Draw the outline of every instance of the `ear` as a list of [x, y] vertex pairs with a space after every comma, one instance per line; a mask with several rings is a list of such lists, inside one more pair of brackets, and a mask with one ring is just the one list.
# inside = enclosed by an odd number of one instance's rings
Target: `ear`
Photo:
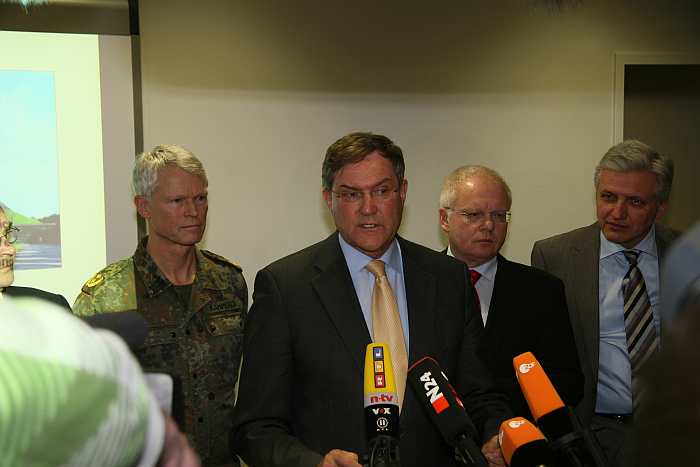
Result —
[[134, 203], [136, 207], [138, 214], [145, 219], [150, 219], [151, 216], [150, 213], [149, 201], [143, 196], [134, 196]]
[[448, 212], [445, 208], [440, 208], [439, 211], [439, 216], [440, 226], [443, 231], [447, 233], [449, 233], [449, 229]]
[[669, 207], [669, 205], [668, 201], [664, 201], [664, 202], [659, 203], [659, 205], [656, 213], [655, 220], [656, 221], [660, 220], [665, 214], [667, 211]]
[[408, 184], [407, 179], [403, 179], [401, 183], [401, 185], [399, 189], [399, 194], [401, 198], [402, 202], [405, 202], [407, 191], [407, 186]]
[[332, 211], [332, 192], [327, 190], [323, 190], [322, 193], [325, 202], [329, 210]]

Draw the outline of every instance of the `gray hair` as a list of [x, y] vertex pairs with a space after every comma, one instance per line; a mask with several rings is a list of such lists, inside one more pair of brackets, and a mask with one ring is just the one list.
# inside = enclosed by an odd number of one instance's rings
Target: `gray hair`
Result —
[[159, 145], [154, 147], [151, 151], [142, 153], [138, 156], [133, 170], [132, 183], [133, 192], [135, 196], [142, 196], [149, 198], [157, 187], [158, 174], [161, 169], [167, 166], [175, 166], [204, 179], [206, 185], [208, 182], [206, 173], [201, 161], [191, 152], [179, 146], [173, 145]]
[[674, 173], [674, 165], [671, 159], [660, 154], [652, 147], [638, 140], [626, 140], [609, 149], [595, 168], [594, 181], [597, 190], [600, 179], [600, 172], [605, 169], [618, 172], [639, 171], [650, 171], [656, 176], [656, 198], [663, 203], [669, 199], [671, 191]]
[[456, 169], [448, 175], [443, 184], [440, 195], [440, 208], [452, 208], [457, 196], [457, 187], [461, 184], [476, 176], [481, 175], [486, 176], [499, 183], [503, 188], [506, 194], [507, 202], [509, 210], [512, 203], [512, 194], [508, 185], [498, 172], [488, 167], [476, 165], [466, 165]]

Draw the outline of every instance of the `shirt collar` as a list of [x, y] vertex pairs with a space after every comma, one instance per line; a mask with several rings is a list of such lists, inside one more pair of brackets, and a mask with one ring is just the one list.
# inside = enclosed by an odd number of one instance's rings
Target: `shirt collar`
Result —
[[496, 255], [488, 261], [480, 265], [469, 269], [473, 269], [480, 273], [481, 277], [487, 279], [492, 282], [494, 281], [497, 270], [498, 259]]
[[[358, 250], [345, 241], [341, 234], [338, 235], [340, 246], [351, 274], [354, 274], [363, 270], [370, 261], [374, 259]], [[396, 272], [402, 271], [401, 261], [400, 257], [401, 253], [400, 247], [396, 238], [394, 238], [389, 247], [379, 259], [385, 263], [385, 267]]]
[[[148, 239], [147, 235], [139, 244], [134, 255], [134, 267], [138, 272], [149, 295], [154, 296], [162, 292], [173, 284], [164, 275], [146, 249]], [[202, 271], [207, 271], [210, 267], [209, 263], [196, 245], [195, 250], [197, 265], [195, 282], [202, 280], [201, 288], [206, 288], [223, 290], [226, 286], [222, 280], [214, 277], [210, 274], [202, 274]]]
[[[495, 256], [483, 264], [472, 268], [465, 264], [468, 268], [477, 271], [482, 277], [486, 277], [489, 281], [494, 281], [497, 270], [498, 256]], [[451, 250], [450, 246], [448, 244], [447, 251], [447, 255], [454, 257], [454, 255]]]
[[[652, 256], [652, 257], [657, 258], [657, 247], [655, 239], [655, 226], [652, 226], [643, 239], [634, 246], [631, 250], [635, 250]], [[600, 234], [600, 259], [606, 258], [615, 254], [629, 249], [620, 244], [609, 241], [605, 236], [601, 229]]]

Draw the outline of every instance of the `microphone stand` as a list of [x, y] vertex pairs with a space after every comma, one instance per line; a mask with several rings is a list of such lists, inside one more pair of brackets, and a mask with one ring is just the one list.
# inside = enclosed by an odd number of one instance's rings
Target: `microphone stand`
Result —
[[370, 443], [369, 450], [367, 454], [363, 456], [362, 463], [364, 467], [400, 467], [399, 450], [398, 442], [395, 437], [384, 435], [377, 435]]
[[480, 450], [472, 440], [464, 434], [461, 434], [455, 439], [454, 444], [455, 453], [457, 460], [470, 467], [487, 467], [488, 465], [483, 455]]

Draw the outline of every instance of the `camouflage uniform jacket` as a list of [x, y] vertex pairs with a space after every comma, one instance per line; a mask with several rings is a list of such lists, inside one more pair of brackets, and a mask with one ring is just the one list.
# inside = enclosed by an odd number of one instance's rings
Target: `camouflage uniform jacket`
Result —
[[197, 267], [196, 278], [192, 285], [189, 303], [184, 303], [174, 286], [161, 272], [145, 248], [147, 238], [139, 246], [133, 256], [109, 265], [85, 283], [73, 307], [73, 313], [83, 316], [99, 313], [139, 310], [150, 326], [144, 347], [136, 353], [144, 371], [169, 373], [174, 379], [173, 416], [201, 457], [203, 466], [238, 465], [236, 461], [232, 461], [228, 441], [234, 402], [234, 391], [241, 357], [243, 323], [247, 310], [247, 287], [240, 268], [224, 258], [207, 251], [196, 249]]

